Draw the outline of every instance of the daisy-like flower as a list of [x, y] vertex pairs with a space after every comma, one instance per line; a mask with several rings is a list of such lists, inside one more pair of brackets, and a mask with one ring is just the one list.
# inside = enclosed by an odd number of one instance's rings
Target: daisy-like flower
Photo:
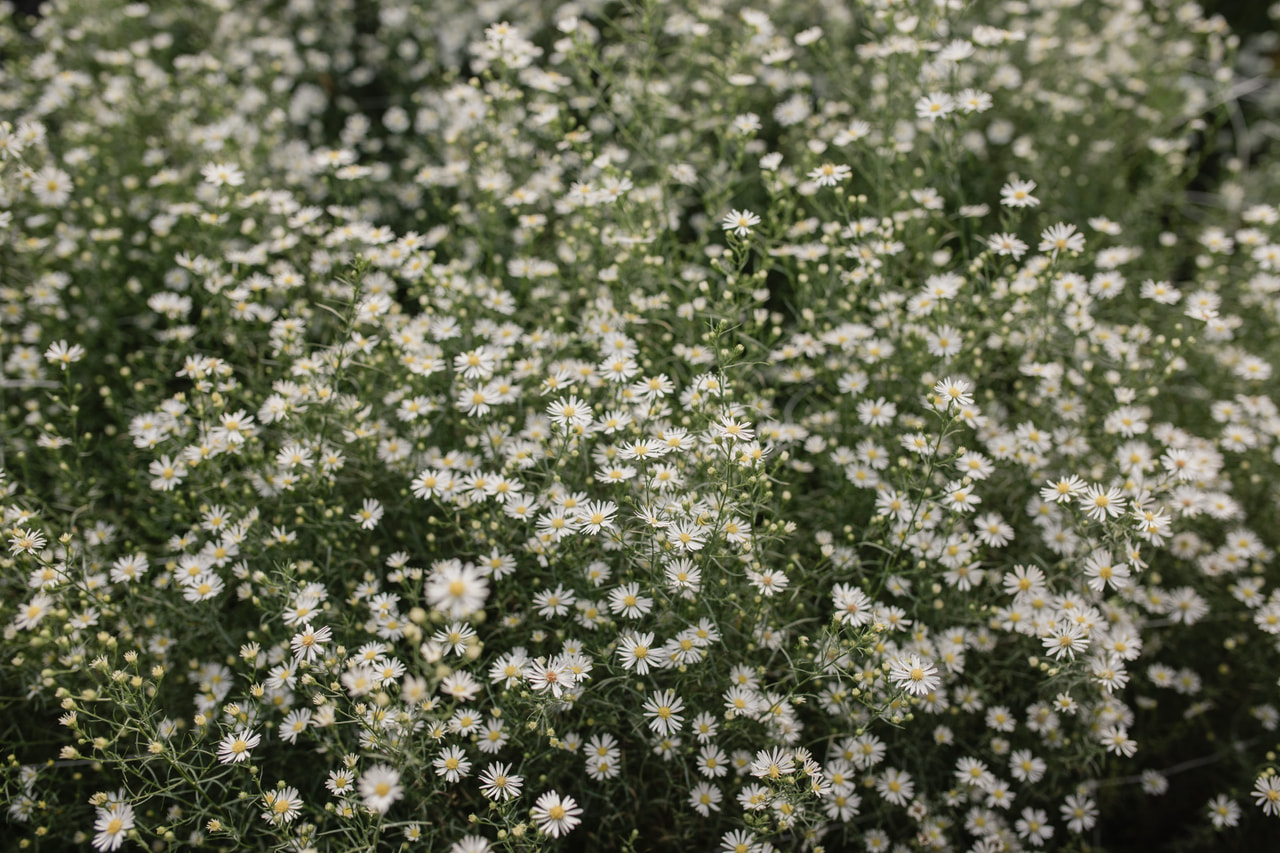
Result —
[[916, 101], [915, 106], [917, 118], [935, 121], [948, 115], [956, 109], [956, 100], [948, 93], [935, 92], [924, 95]]
[[79, 344], [69, 345], [64, 339], [51, 344], [44, 354], [45, 359], [51, 363], [59, 365], [63, 371], [71, 364], [78, 362], [83, 359], [86, 353], [85, 349]]
[[305, 708], [294, 708], [282, 721], [278, 730], [281, 740], [290, 743], [295, 743], [298, 736], [306, 731], [312, 718], [312, 712]]
[[42, 533], [34, 529], [15, 528], [9, 542], [11, 554], [26, 553], [36, 553], [44, 548], [46, 541]]
[[243, 762], [250, 757], [251, 750], [261, 742], [261, 736], [247, 729], [239, 729], [225, 736], [220, 743], [218, 751], [218, 757], [221, 763], [227, 764]]
[[73, 185], [71, 176], [64, 171], [52, 165], [46, 165], [32, 176], [31, 189], [33, 194], [41, 204], [53, 207], [62, 207], [69, 201]]
[[946, 493], [942, 499], [942, 503], [953, 511], [960, 513], [966, 513], [971, 511], [981, 502], [981, 498], [974, 494], [972, 485], [967, 485], [962, 481], [957, 481], [948, 485]]
[[895, 805], [904, 806], [908, 804], [914, 795], [914, 783], [909, 773], [892, 768], [887, 768], [883, 774], [876, 780], [876, 789], [885, 800]]
[[1240, 805], [1225, 794], [1220, 794], [1209, 801], [1207, 805], [1211, 822], [1216, 829], [1235, 827], [1238, 823], [1241, 813]]
[[649, 727], [660, 736], [670, 736], [681, 729], [684, 719], [680, 712], [684, 707], [683, 700], [678, 697], [673, 690], [668, 689], [660, 693], [656, 692], [647, 699], [643, 707], [644, 715], [649, 718]]
[[1117, 486], [1107, 489], [1099, 485], [1092, 485], [1087, 488], [1084, 493], [1079, 496], [1078, 501], [1081, 509], [1091, 520], [1100, 521], [1120, 516], [1124, 512], [1123, 493]]
[[1263, 810], [1265, 814], [1270, 815], [1280, 816], [1280, 775], [1273, 774], [1258, 776], [1252, 793], [1255, 798], [1255, 804]]
[[1085, 483], [1078, 475], [1070, 474], [1048, 483], [1040, 489], [1040, 499], [1046, 502], [1067, 503], [1073, 498], [1078, 497], [1086, 487]]
[[858, 404], [857, 413], [860, 420], [864, 425], [880, 427], [888, 425], [897, 414], [897, 406], [881, 397], [874, 400], [865, 400]]
[[384, 814], [389, 810], [393, 803], [402, 798], [403, 794], [399, 772], [386, 764], [377, 764], [364, 772], [359, 781], [359, 792], [366, 807], [371, 811]]
[[873, 616], [873, 607], [870, 598], [860, 589], [844, 584], [837, 584], [833, 587], [832, 594], [835, 610], [841, 623], [855, 627], [859, 627], [870, 623]]
[[431, 606], [446, 613], [451, 618], [459, 619], [468, 617], [474, 612], [483, 608], [489, 592], [488, 582], [477, 568], [469, 563], [465, 565], [455, 558], [435, 564], [426, 583], [425, 594]]
[[748, 442], [754, 439], [754, 433], [747, 424], [738, 422], [731, 418], [725, 417], [712, 426], [713, 435], [732, 441]]
[[126, 803], [116, 803], [106, 807], [98, 807], [94, 828], [96, 833], [92, 843], [98, 851], [114, 851], [121, 846], [127, 834], [135, 825], [135, 818], [132, 806]]
[[350, 792], [354, 789], [354, 780], [353, 775], [349, 770], [342, 769], [340, 770], [330, 771], [324, 785], [328, 791], [336, 797], [342, 796]]
[[724, 853], [759, 853], [761, 846], [757, 840], [755, 834], [747, 830], [740, 829], [727, 832], [722, 838], [720, 850]]
[[1005, 233], [999, 233], [987, 238], [987, 247], [998, 256], [1009, 256], [1016, 260], [1022, 257], [1028, 249], [1028, 245], [1013, 234]]
[[611, 501], [587, 501], [577, 512], [576, 521], [579, 531], [592, 535], [598, 535], [601, 531], [611, 529], [615, 526], [613, 520], [617, 510], [617, 505]]
[[293, 636], [291, 640], [291, 647], [297, 660], [308, 662], [314, 661], [323, 650], [324, 646], [332, 637], [332, 631], [327, 625], [315, 630], [308, 622], [301, 631]]
[[1051, 252], [1055, 256], [1062, 251], [1080, 252], [1084, 250], [1085, 242], [1084, 234], [1077, 233], [1075, 226], [1064, 223], [1058, 223], [1042, 231], [1038, 252]]
[[848, 165], [840, 164], [824, 163], [808, 173], [808, 177], [814, 181], [818, 186], [834, 186], [850, 177], [851, 169]]
[[993, 97], [987, 92], [970, 88], [962, 91], [957, 97], [957, 103], [962, 110], [967, 113], [984, 112], [993, 106]]
[[298, 791], [295, 787], [287, 786], [281, 789], [264, 793], [263, 797], [265, 809], [261, 816], [269, 822], [278, 825], [290, 823], [300, 814], [303, 803]]
[[448, 748], [432, 761], [437, 774], [449, 782], [456, 782], [468, 775], [471, 765], [464, 752], [460, 746], [455, 745]]
[[375, 499], [365, 499], [360, 510], [350, 515], [351, 520], [360, 524], [361, 529], [370, 530], [376, 526], [385, 512], [381, 503]]
[[577, 680], [573, 670], [562, 656], [558, 656], [547, 663], [543, 663], [539, 660], [532, 661], [526, 665], [525, 673], [528, 683], [535, 691], [540, 692], [550, 690], [555, 698], [559, 698], [563, 695], [563, 691], [574, 687]]
[[1127, 728], [1115, 725], [1103, 728], [1098, 734], [1098, 739], [1106, 748], [1108, 752], [1130, 758], [1136, 751], [1138, 746], [1137, 742], [1128, 737]]
[[1093, 800], [1083, 794], [1073, 794], [1067, 796], [1060, 808], [1061, 817], [1067, 822], [1067, 827], [1070, 832], [1078, 834], [1090, 829], [1095, 825], [1098, 811]]
[[534, 603], [539, 614], [545, 617], [562, 616], [569, 612], [569, 608], [576, 602], [576, 595], [571, 591], [564, 589], [563, 585], [558, 584], [555, 590], [546, 589], [536, 594], [534, 598]]
[[655, 635], [651, 632], [643, 634], [629, 634], [623, 638], [618, 649], [618, 655], [625, 669], [634, 669], [640, 675], [646, 675], [649, 671], [650, 667], [658, 664], [652, 650]]
[[153, 477], [150, 486], [153, 490], [166, 491], [172, 491], [188, 473], [185, 465], [180, 461], [174, 461], [166, 454], [159, 459], [151, 462], [149, 466], [149, 472]]
[[768, 779], [776, 781], [794, 772], [795, 768], [794, 756], [788, 751], [780, 748], [759, 751], [749, 768], [749, 772], [755, 777]]
[[704, 817], [709, 817], [712, 811], [720, 811], [720, 804], [723, 796], [721, 790], [716, 786], [705, 782], [699, 782], [690, 789], [689, 804]]
[[453, 622], [435, 633], [432, 637], [433, 641], [441, 644], [446, 653], [450, 652], [460, 655], [464, 653], [470, 639], [476, 636], [475, 630], [468, 624], [460, 622]]
[[904, 657], [897, 657], [892, 661], [889, 676], [891, 682], [915, 696], [922, 696], [934, 691], [940, 686], [941, 680], [936, 667], [932, 662], [912, 653]]
[[512, 774], [510, 765], [495, 762], [490, 764], [479, 777], [482, 793], [491, 800], [504, 802], [518, 796], [521, 790], [523, 782], [523, 777]]
[[243, 184], [245, 180], [244, 172], [238, 167], [232, 164], [220, 163], [210, 163], [202, 168], [201, 173], [206, 182], [216, 187], [227, 186], [235, 187]]
[[739, 237], [746, 237], [751, 233], [751, 229], [761, 221], [760, 217], [751, 211], [734, 209], [724, 216], [721, 224], [724, 231], [733, 233]]
[[[482, 836], [471, 834], [463, 837], [453, 844], [449, 849], [448, 853], [491, 853], [492, 848], [488, 840]], [[419, 840], [416, 838], [408, 839], [414, 841]]]
[[566, 398], [561, 398], [548, 405], [547, 411], [553, 422], [565, 429], [580, 427], [585, 427], [591, 423], [592, 417], [592, 410], [589, 405], [575, 396], [571, 395]]
[[701, 550], [705, 543], [705, 532], [691, 521], [681, 521], [667, 528], [666, 533], [667, 542], [679, 550], [688, 552]]
[[931, 355], [941, 358], [949, 359], [960, 352], [963, 346], [962, 332], [949, 325], [944, 325], [935, 332], [930, 333], [926, 337], [927, 348]]
[[961, 408], [972, 406], [974, 402], [971, 392], [973, 387], [964, 380], [948, 376], [936, 383], [933, 389], [943, 407], [948, 408], [954, 406]]
[[1004, 184], [1001, 190], [1001, 204], [1007, 207], [1016, 208], [1033, 207], [1039, 204], [1039, 200], [1031, 194], [1036, 188], [1036, 183], [1032, 181], [1015, 181]]
[[145, 555], [139, 553], [121, 557], [114, 561], [110, 576], [113, 583], [129, 583], [139, 581], [149, 568], [149, 561]]
[[1042, 641], [1047, 653], [1056, 659], [1061, 659], [1064, 655], [1074, 660], [1076, 653], [1084, 651], [1089, 646], [1089, 637], [1084, 627], [1074, 621], [1064, 620], [1054, 625]]
[[614, 614], [628, 618], [639, 618], [649, 612], [653, 604], [653, 599], [639, 594], [640, 590], [639, 583], [631, 582], [612, 590], [609, 597], [609, 608]]
[[225, 589], [225, 583], [221, 577], [211, 571], [202, 571], [184, 585], [184, 599], [190, 602], [206, 601], [215, 597]]
[[562, 796], [554, 791], [548, 791], [541, 795], [536, 802], [533, 811], [533, 816], [540, 830], [554, 838], [558, 838], [568, 833], [581, 822], [580, 817], [582, 810], [571, 796]]
[[1015, 824], [1015, 828], [1019, 836], [1035, 847], [1041, 847], [1053, 835], [1054, 827], [1049, 823], [1047, 814], [1042, 810], [1027, 807], [1023, 810], [1020, 817]]

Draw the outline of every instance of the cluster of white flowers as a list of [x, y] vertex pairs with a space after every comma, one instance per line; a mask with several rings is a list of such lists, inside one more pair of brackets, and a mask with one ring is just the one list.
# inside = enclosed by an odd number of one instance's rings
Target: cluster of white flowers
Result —
[[[1200, 822], [1245, 846], [1280, 814], [1280, 777], [1273, 756], [1239, 779], [1233, 743], [1269, 744], [1279, 724], [1280, 578], [1276, 564], [1280, 411], [1270, 383], [1279, 361], [1280, 211], [1264, 199], [1280, 178], [1227, 158], [1220, 205], [1194, 226], [1179, 205], [1217, 106], [1241, 93], [1228, 63], [1238, 40], [1194, 3], [1100, 0], [1094, 14], [1000, 0], [914, 11], [889, 0], [753, 8], [725, 0], [688, 5], [375, 3], [378, 38], [358, 29], [354, 0], [289, 3], [274, 17], [231, 5], [66, 1], [25, 32], [3, 24], [6, 90], [0, 95], [0, 376], [5, 539], [0, 619], [18, 730], [8, 818], [43, 837], [68, 813], [97, 850], [178, 843], [219, 848], [524, 850], [572, 836], [578, 843], [660, 850], [672, 844], [738, 853], [794, 849], [1030, 850], [1122, 823], [1116, 791], [1160, 799], [1189, 767], [1217, 768]], [[27, 747], [50, 739], [26, 705], [62, 708], [59, 762]], [[1191, 725], [1215, 735], [1191, 764], [1167, 745]]]

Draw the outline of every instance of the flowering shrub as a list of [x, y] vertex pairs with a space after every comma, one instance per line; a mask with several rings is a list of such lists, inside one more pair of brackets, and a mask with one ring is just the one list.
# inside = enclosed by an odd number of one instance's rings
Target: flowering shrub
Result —
[[286, 850], [1003, 850], [1107, 848], [1152, 831], [1245, 848], [1277, 831], [1280, 411], [1272, 395], [1280, 352], [1280, 219], [1273, 162], [1232, 157], [1228, 127], [1245, 86], [1232, 67], [1239, 40], [1194, 4], [1168, 0], [814, 3], [277, 2], [56, 0], [36, 20], [7, 15], [0, 108], [0, 406], [5, 538], [0, 606], [7, 833], [23, 848]]

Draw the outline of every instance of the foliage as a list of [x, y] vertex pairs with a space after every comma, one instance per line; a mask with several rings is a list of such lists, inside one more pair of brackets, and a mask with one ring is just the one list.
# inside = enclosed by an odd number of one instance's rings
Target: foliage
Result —
[[23, 849], [408, 850], [1107, 850], [1260, 846], [1280, 815], [1276, 768], [1280, 413], [1271, 394], [1280, 343], [1280, 169], [1266, 153], [1240, 158], [1239, 98], [1271, 89], [1234, 71], [1238, 44], [1223, 20], [1177, 0], [788, 2], [284, 2], [60, 0], [0, 28], [0, 449], [6, 553], [0, 561], [6, 830]]

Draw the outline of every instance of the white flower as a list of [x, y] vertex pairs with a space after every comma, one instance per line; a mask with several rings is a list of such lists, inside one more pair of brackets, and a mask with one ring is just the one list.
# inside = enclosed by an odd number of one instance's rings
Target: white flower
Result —
[[93, 840], [93, 846], [100, 851], [114, 851], [121, 846], [129, 830], [134, 829], [135, 821], [132, 806], [126, 803], [115, 803], [108, 807], [99, 807], [94, 827], [96, 834]]
[[50, 362], [57, 364], [64, 370], [71, 364], [82, 360], [87, 352], [80, 344], [69, 345], [66, 340], [60, 340], [49, 346], [43, 356]]
[[384, 513], [384, 509], [381, 503], [375, 499], [364, 499], [361, 509], [350, 515], [351, 520], [358, 522], [363, 530], [371, 530], [377, 525]]
[[1263, 809], [1265, 814], [1270, 815], [1280, 816], [1280, 775], [1273, 774], [1260, 776], [1256, 779], [1253, 794], [1257, 806]]
[[1240, 806], [1233, 800], [1225, 794], [1220, 794], [1209, 801], [1208, 806], [1211, 821], [1215, 828], [1225, 828], [1234, 827], [1238, 824], [1241, 813]]
[[1029, 249], [1027, 244], [1014, 235], [1007, 233], [1000, 233], [988, 238], [987, 244], [991, 251], [1000, 256], [1010, 256], [1016, 261]]
[[496, 763], [490, 764], [480, 776], [481, 788], [485, 796], [494, 801], [506, 801], [519, 795], [523, 781], [523, 777], [512, 774], [510, 764]]
[[53, 207], [61, 207], [65, 205], [70, 197], [72, 186], [72, 179], [66, 172], [51, 165], [46, 165], [32, 176], [31, 189], [37, 200], [42, 204]]
[[971, 393], [972, 387], [967, 381], [946, 377], [936, 383], [933, 390], [938, 397], [941, 405], [945, 408], [953, 405], [959, 408], [969, 407], [975, 403]]
[[936, 667], [932, 662], [912, 653], [904, 657], [897, 657], [892, 661], [889, 676], [890, 681], [915, 696], [924, 696], [940, 687], [941, 680]]
[[188, 473], [185, 465], [180, 461], [172, 460], [166, 453], [158, 460], [151, 462], [149, 466], [149, 472], [153, 477], [150, 484], [151, 489], [162, 491], [172, 491]]
[[249, 758], [250, 752], [261, 742], [261, 736], [247, 729], [239, 729], [234, 732], [225, 736], [219, 744], [218, 757], [221, 763], [228, 764], [241, 762]]
[[9, 542], [11, 553], [16, 554], [23, 552], [28, 553], [35, 553], [43, 549], [45, 544], [45, 539], [42, 533], [35, 530], [23, 528], [15, 528]]
[[1042, 232], [1038, 251], [1045, 252], [1051, 252], [1055, 255], [1061, 251], [1082, 252], [1085, 245], [1084, 235], [1076, 232], [1075, 226], [1063, 223], [1058, 223]]
[[489, 593], [488, 582], [476, 567], [469, 563], [465, 565], [455, 558], [436, 563], [426, 583], [425, 592], [428, 601], [433, 608], [442, 611], [451, 618], [459, 619], [468, 617], [473, 613], [483, 608]]
[[312, 662], [322, 652], [325, 644], [331, 639], [332, 631], [327, 625], [317, 629], [313, 629], [310, 623], [306, 623], [301, 632], [295, 634], [291, 640], [291, 647], [296, 658], [301, 661]]
[[371, 811], [384, 814], [388, 811], [393, 803], [402, 798], [403, 794], [399, 772], [386, 764], [377, 764], [364, 772], [359, 781], [359, 792], [367, 808]]
[[278, 826], [284, 824], [292, 822], [300, 813], [302, 806], [302, 800], [296, 787], [287, 786], [278, 790], [268, 791], [263, 794], [265, 809], [262, 815], [263, 819]]
[[556, 839], [568, 833], [581, 822], [579, 817], [583, 810], [578, 806], [572, 797], [560, 795], [552, 790], [540, 795], [532, 812], [540, 830]]
[[1029, 842], [1032, 846], [1040, 847], [1053, 835], [1054, 827], [1048, 823], [1048, 817], [1044, 811], [1028, 807], [1023, 810], [1019, 819], [1015, 824], [1015, 828], [1019, 836]]
[[673, 691], [669, 689], [660, 693], [655, 692], [645, 703], [643, 707], [644, 715], [649, 718], [649, 727], [658, 734], [664, 737], [672, 735], [680, 729], [684, 719], [679, 713], [684, 707], [684, 703]]
[[735, 209], [726, 214], [722, 222], [722, 229], [727, 232], [732, 232], [739, 237], [744, 237], [750, 235], [752, 227], [759, 224], [761, 220], [759, 216], [748, 210], [739, 210]]
[[471, 765], [460, 746], [455, 745], [448, 748], [437, 757], [433, 762], [437, 775], [444, 777], [447, 782], [456, 782], [468, 775]]
[[206, 182], [216, 187], [227, 186], [239, 186], [245, 182], [244, 172], [236, 165], [222, 163], [210, 163], [203, 167], [201, 172]]
[[921, 97], [915, 104], [917, 118], [935, 121], [948, 115], [956, 109], [956, 101], [950, 94], [934, 92]]
[[1058, 660], [1065, 655], [1074, 660], [1076, 653], [1087, 648], [1090, 641], [1085, 628], [1076, 622], [1067, 620], [1057, 622], [1042, 641], [1047, 653]]
[[848, 165], [840, 164], [824, 163], [808, 173], [808, 177], [814, 181], [818, 186], [834, 186], [850, 177], [851, 169]]
[[1005, 184], [1001, 189], [1001, 204], [1007, 207], [1015, 208], [1032, 207], [1039, 205], [1039, 200], [1031, 194], [1036, 189], [1036, 183], [1032, 181], [1013, 181]]

